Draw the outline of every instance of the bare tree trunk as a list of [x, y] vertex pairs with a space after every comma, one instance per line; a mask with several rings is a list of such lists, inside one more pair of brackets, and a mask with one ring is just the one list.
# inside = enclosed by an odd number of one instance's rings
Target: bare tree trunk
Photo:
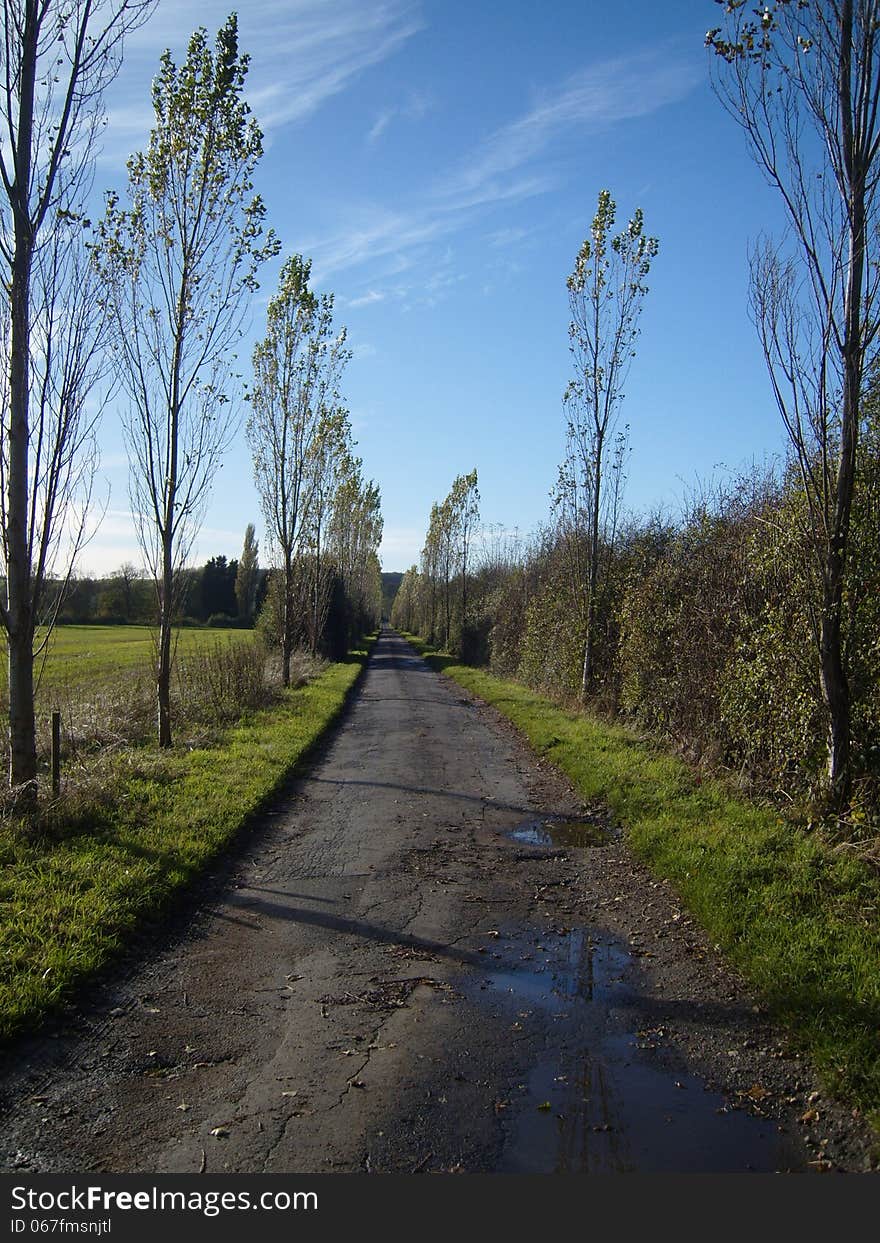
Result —
[[450, 645], [451, 637], [450, 633], [451, 629], [451, 615], [450, 582], [448, 571], [445, 575], [444, 594], [444, 615], [445, 623], [444, 644], [443, 642], [444, 649], [448, 649]]
[[[864, 172], [860, 165], [847, 171], [855, 188], [850, 207], [850, 246], [845, 313], [844, 378], [839, 457], [832, 524], [827, 546], [824, 574], [823, 606], [820, 633], [820, 681], [829, 716], [828, 756], [828, 776], [832, 800], [837, 807], [844, 807], [848, 801], [851, 783], [850, 740], [850, 690], [844, 667], [841, 625], [851, 509], [855, 482], [862, 376], [861, 326], [862, 294], [865, 258]], [[844, 67], [841, 83], [841, 95], [845, 102], [849, 99], [849, 88]], [[848, 56], [843, 56], [844, 65], [848, 65]]]
[[[174, 536], [176, 492], [178, 472], [178, 433], [180, 336], [178, 335], [174, 353], [173, 384], [171, 408], [168, 413], [168, 447], [169, 451], [162, 533], [162, 591], [157, 680], [158, 744], [160, 748], [168, 748], [172, 745], [170, 692], [172, 647], [171, 639], [174, 608]], [[182, 318], [182, 306], [187, 282], [184, 275], [178, 306], [178, 314]]]
[[596, 600], [598, 581], [599, 537], [600, 527], [603, 436], [599, 432], [596, 441], [596, 450], [594, 464], [594, 480], [590, 535], [590, 564], [589, 568], [586, 628], [581, 688], [581, 700], [585, 703], [592, 688], [594, 679], [595, 650]]
[[314, 657], [317, 653], [319, 624], [319, 602], [321, 567], [320, 549], [321, 545], [321, 526], [319, 521], [317, 528], [314, 575], [313, 602], [313, 612], [311, 632], [311, 653]]
[[170, 689], [173, 609], [174, 605], [173, 597], [174, 579], [170, 527], [166, 527], [163, 536], [163, 569], [161, 593], [157, 671], [158, 744], [160, 748], [167, 748], [172, 746]]
[[284, 578], [282, 608], [282, 623], [281, 644], [282, 666], [282, 686], [286, 688], [290, 685], [291, 660], [293, 644], [293, 628], [292, 605], [293, 581], [292, 560], [290, 554], [285, 551], [284, 556]]
[[31, 594], [31, 567], [28, 540], [30, 289], [34, 239], [27, 208], [30, 177], [37, 48], [34, 5], [26, 5], [18, 123], [18, 144], [15, 153], [15, 192], [13, 208], [15, 247], [11, 277], [11, 317], [7, 521], [6, 529], [10, 742], [10, 785], [19, 789], [20, 802], [26, 807], [36, 803], [36, 747], [33, 690], [33, 643], [34, 623]]
[[172, 746], [170, 691], [171, 668], [171, 648], [172, 628], [171, 619], [163, 605], [160, 623], [158, 664], [157, 679], [158, 733], [158, 744], [160, 748], [168, 748]]

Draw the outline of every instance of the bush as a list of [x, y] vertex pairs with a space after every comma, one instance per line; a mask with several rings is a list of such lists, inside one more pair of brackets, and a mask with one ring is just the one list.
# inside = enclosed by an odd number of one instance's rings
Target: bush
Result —
[[230, 641], [219, 638], [177, 659], [175, 663], [177, 697], [181, 710], [188, 719], [210, 722], [231, 722], [269, 702], [273, 694], [267, 678], [265, 649], [257, 640]]

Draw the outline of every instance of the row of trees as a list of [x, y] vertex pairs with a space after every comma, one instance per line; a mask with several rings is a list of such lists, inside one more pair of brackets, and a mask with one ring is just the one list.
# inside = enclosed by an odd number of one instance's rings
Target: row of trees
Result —
[[[120, 68], [125, 39], [155, 8], [154, 0], [3, 0], [0, 258], [6, 270], [0, 322], [8, 362], [1, 378], [4, 420], [0, 468], [4, 601], [0, 609], [9, 654], [10, 782], [26, 810], [37, 800], [33, 661], [62, 607], [76, 555], [89, 531], [97, 420], [111, 396], [117, 396], [130, 460], [130, 496], [149, 581], [155, 585], [159, 635], [156, 673], [159, 744], [171, 745], [172, 626], [180, 614], [189, 577], [185, 570], [219, 465], [238, 421], [241, 384], [235, 354], [261, 266], [280, 249], [253, 183], [263, 138], [243, 95], [249, 59], [239, 51], [236, 15], [229, 17], [212, 44], [203, 28], [193, 33], [182, 65], [165, 52], [152, 87], [154, 121], [147, 147], [129, 158], [126, 190], [108, 195], [103, 219], [93, 228], [87, 212], [106, 88]], [[270, 510], [264, 465], [274, 451], [263, 443], [268, 354], [257, 352], [250, 431], [270, 539], [285, 581], [284, 600], [304, 608], [304, 597], [288, 587], [292, 565], [307, 566], [311, 645], [319, 648], [328, 592], [330, 540], [346, 559], [337, 580], [359, 593], [355, 614], [369, 593], [366, 546], [377, 546], [378, 492], [362, 480], [336, 383], [345, 354], [342, 338], [333, 348], [335, 372], [322, 343], [316, 380], [300, 390], [298, 416], [321, 430], [308, 447], [308, 475], [294, 533]], [[243, 557], [238, 612], [253, 612], [258, 582], [254, 533], [252, 555]], [[334, 499], [344, 483], [370, 513], [352, 536]], [[292, 618], [283, 626], [288, 659]], [[279, 472], [292, 466], [282, 455]]]
[[392, 624], [408, 631], [417, 631], [447, 649], [468, 656], [471, 642], [469, 592], [474, 540], [479, 526], [479, 497], [477, 470], [457, 476], [446, 499], [432, 506], [420, 568], [413, 566], [404, 575], [392, 609]]
[[[381, 584], [378, 550], [383, 530], [378, 486], [362, 477], [362, 461], [354, 455], [350, 419], [340, 393], [341, 375], [350, 357], [344, 329], [334, 329], [332, 294], [316, 295], [309, 285], [311, 263], [300, 255], [293, 255], [283, 264], [278, 290], [268, 305], [266, 337], [255, 347], [247, 434], [253, 453], [255, 478], [267, 526], [280, 560], [272, 581], [273, 623], [281, 649], [283, 684], [289, 685], [291, 656], [296, 646], [305, 643], [316, 652], [330, 620], [334, 588], [342, 592], [344, 617], [340, 623], [346, 640], [381, 616]], [[333, 628], [338, 637], [340, 622], [338, 605]]]
[[[719, 0], [724, 23], [708, 31], [718, 95], [745, 133], [751, 152], [783, 203], [790, 227], [781, 241], [761, 237], [750, 255], [751, 309], [791, 452], [782, 469], [766, 477], [743, 476], [713, 498], [702, 498], [678, 521], [620, 521], [628, 437], [617, 419], [657, 241], [645, 234], [640, 211], [615, 234], [615, 203], [605, 190], [568, 284], [574, 376], [566, 392], [567, 452], [556, 487], [551, 521], [525, 556], [488, 561], [476, 576], [470, 594], [493, 664], [545, 687], [622, 707], [700, 752], [710, 751], [783, 782], [800, 773], [843, 818], [853, 810], [855, 794], [878, 777], [876, 607], [880, 502], [876, 408], [880, 277], [876, 201], [880, 164], [880, 0], [778, 0], [754, 9], [744, 0]], [[399, 610], [418, 618], [422, 634], [437, 629], [411, 587]], [[431, 561], [423, 563], [420, 591], [437, 576]]]
[[[199, 567], [186, 567], [181, 573], [178, 594], [180, 601], [180, 615], [175, 619], [178, 624], [193, 622], [249, 627], [254, 624], [266, 594], [268, 571], [259, 566], [258, 560], [249, 563], [245, 556], [229, 560], [222, 554], [212, 558]], [[58, 613], [59, 623], [88, 624], [89, 623], [157, 625], [157, 587], [133, 562], [126, 562], [118, 570], [99, 579], [86, 576], [71, 577], [66, 584], [54, 585], [63, 591], [63, 602]]]

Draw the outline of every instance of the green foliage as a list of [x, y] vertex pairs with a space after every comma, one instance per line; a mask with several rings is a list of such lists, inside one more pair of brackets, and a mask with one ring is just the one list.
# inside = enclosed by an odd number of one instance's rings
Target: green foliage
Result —
[[581, 682], [584, 634], [583, 621], [579, 621], [582, 602], [567, 576], [561, 570], [558, 558], [551, 556], [543, 566], [544, 574], [539, 587], [525, 610], [525, 624], [518, 673], [528, 685], [567, 697], [578, 694]]
[[[421, 571], [412, 583], [418, 586], [418, 626], [422, 634], [461, 654], [470, 622], [468, 591], [474, 540], [479, 522], [479, 495], [477, 469], [457, 477], [443, 503], [433, 503], [421, 559]], [[402, 599], [409, 601], [406, 593]]]
[[339, 388], [341, 374], [351, 357], [344, 330], [334, 328], [332, 295], [315, 296], [309, 285], [311, 261], [295, 253], [284, 262], [277, 292], [268, 305], [266, 337], [253, 349], [254, 381], [249, 397], [251, 408], [246, 431], [253, 455], [255, 479], [267, 525], [275, 567], [259, 625], [267, 641], [281, 647], [283, 676], [286, 680], [291, 653], [298, 644], [307, 643], [312, 653], [344, 651], [355, 638], [379, 622], [382, 605], [378, 550], [382, 536], [381, 497], [376, 483], [363, 479], [361, 459], [355, 456], [350, 421]]
[[[817, 602], [821, 597], [808, 501], [794, 464], [784, 471], [752, 469], [726, 479], [692, 500], [678, 522], [656, 517], [630, 521], [601, 549], [604, 571], [596, 603], [593, 708], [619, 713], [670, 742], [688, 759], [735, 772], [745, 785], [798, 799], [820, 797], [824, 784], [826, 714], [819, 682]], [[470, 589], [473, 617], [489, 651], [474, 643], [474, 661], [565, 701], [578, 694], [585, 625], [582, 566], [589, 555], [588, 536], [558, 521], [523, 556], [474, 573]], [[865, 840], [876, 834], [880, 792], [880, 436], [870, 401], [850, 533], [852, 554], [843, 611], [843, 633], [851, 695], [856, 802], [850, 821], [854, 835]], [[396, 615], [405, 617], [406, 588]]]
[[254, 523], [248, 523], [246, 528], [242, 553], [238, 562], [235, 581], [235, 593], [238, 617], [251, 625], [254, 620], [259, 582], [259, 546], [256, 536]]
[[622, 676], [622, 706], [642, 723], [697, 752], [725, 750], [719, 707], [719, 681], [735, 640], [746, 603], [749, 582], [745, 547], [756, 516], [750, 506], [748, 491], [744, 489], [711, 505], [701, 501], [649, 570], [628, 582], [622, 605], [622, 631], [620, 657]]
[[788, 484], [761, 513], [762, 521], [750, 529], [744, 549], [751, 608], [745, 600], [730, 642], [725, 648], [719, 676], [719, 710], [731, 758], [768, 783], [776, 782], [789, 789], [800, 790], [816, 787], [824, 762], [823, 710], [818, 678], [814, 636], [810, 626], [812, 592], [809, 558], [804, 539], [803, 493]]

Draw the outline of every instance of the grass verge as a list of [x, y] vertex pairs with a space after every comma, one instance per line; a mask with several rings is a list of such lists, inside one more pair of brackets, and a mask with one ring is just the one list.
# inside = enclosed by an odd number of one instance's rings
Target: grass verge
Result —
[[668, 879], [714, 941], [811, 1057], [829, 1089], [857, 1104], [880, 1130], [880, 877], [863, 863], [843, 853], [817, 833], [785, 821], [775, 811], [732, 797], [719, 782], [699, 781], [683, 762], [654, 748], [624, 728], [564, 710], [522, 686], [463, 665], [407, 636], [431, 664], [501, 711], [526, 735], [535, 750], [559, 766], [586, 800], [602, 799], [624, 830], [632, 848], [658, 876]]
[[11, 824], [0, 828], [0, 1040], [32, 1026], [70, 996], [72, 989], [106, 965], [138, 927], [157, 916], [231, 841], [306, 758], [341, 711], [368, 657], [368, 647], [327, 669], [309, 685], [285, 692], [283, 701], [226, 730], [217, 745], [205, 749], [163, 753], [145, 748], [123, 751], [112, 758], [97, 792], [82, 791], [80, 807], [72, 806], [62, 829], [32, 842]]

